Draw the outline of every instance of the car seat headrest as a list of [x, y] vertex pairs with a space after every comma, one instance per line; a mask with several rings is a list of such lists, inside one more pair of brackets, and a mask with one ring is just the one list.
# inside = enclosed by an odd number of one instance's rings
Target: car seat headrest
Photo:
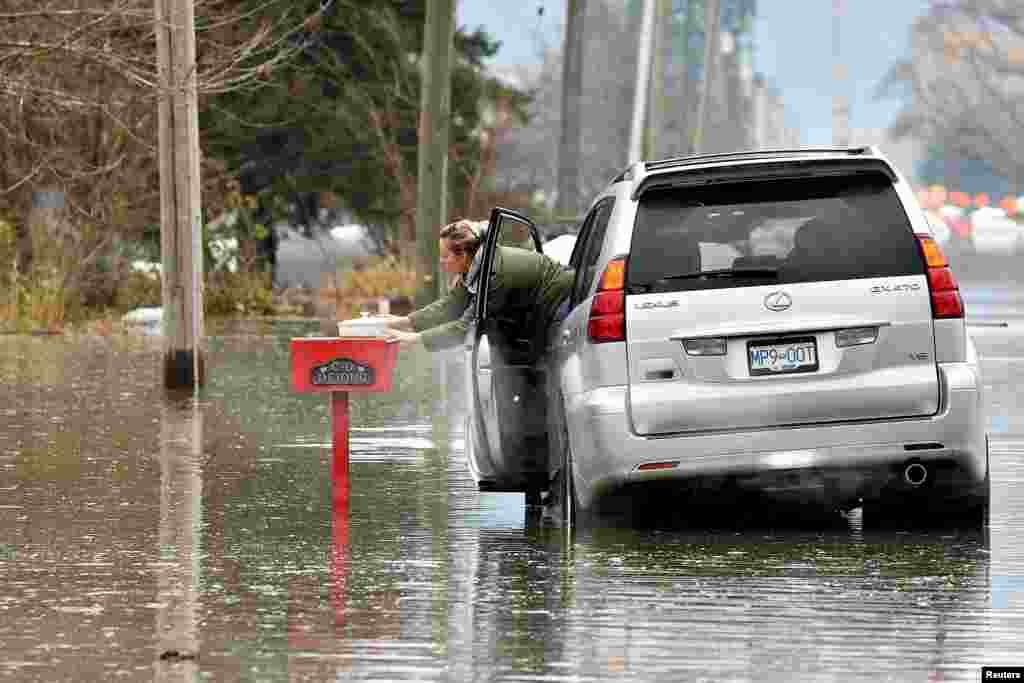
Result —
[[816, 217], [808, 221], [799, 227], [794, 234], [794, 251], [806, 252], [827, 249], [835, 243], [835, 227], [828, 222]]

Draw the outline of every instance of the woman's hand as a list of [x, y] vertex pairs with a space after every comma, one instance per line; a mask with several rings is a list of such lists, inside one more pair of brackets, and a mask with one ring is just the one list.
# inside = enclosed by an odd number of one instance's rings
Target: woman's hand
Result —
[[409, 349], [417, 345], [420, 340], [420, 334], [416, 332], [412, 332], [395, 329], [389, 331], [387, 338], [390, 341], [398, 341], [400, 344], [402, 349]]
[[412, 331], [411, 321], [408, 316], [398, 316], [390, 314], [377, 315], [376, 317], [382, 320], [389, 329], [398, 330]]

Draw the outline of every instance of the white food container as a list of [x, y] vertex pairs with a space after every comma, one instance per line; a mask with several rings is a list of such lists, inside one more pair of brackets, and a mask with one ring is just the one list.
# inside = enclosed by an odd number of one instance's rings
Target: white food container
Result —
[[386, 319], [377, 317], [365, 316], [362, 317], [338, 322], [338, 333], [340, 337], [382, 337], [387, 335], [389, 331], [386, 323]]

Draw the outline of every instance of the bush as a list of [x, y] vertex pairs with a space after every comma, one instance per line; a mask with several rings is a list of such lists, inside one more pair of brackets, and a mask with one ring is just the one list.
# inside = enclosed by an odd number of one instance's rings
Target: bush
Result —
[[415, 267], [395, 257], [383, 257], [368, 260], [356, 265], [353, 269], [339, 274], [338, 307], [339, 317], [357, 317], [361, 307], [368, 302], [383, 298], [395, 298], [406, 297], [410, 300], [415, 296], [417, 285]]
[[66, 320], [66, 294], [59, 276], [34, 271], [25, 278], [17, 275], [9, 277], [9, 286], [5, 287], [5, 296], [0, 302], [0, 322], [5, 327], [20, 331], [38, 330], [59, 331], [63, 329]]
[[208, 274], [204, 296], [204, 311], [206, 315], [217, 316], [260, 315], [273, 315], [276, 310], [274, 305], [271, 278], [270, 273], [260, 272], [218, 272]]
[[136, 308], [161, 305], [162, 301], [161, 282], [159, 274], [155, 273], [132, 272], [118, 281], [113, 297], [113, 305], [118, 312], [123, 313]]
[[15, 276], [15, 235], [14, 226], [0, 219], [0, 323], [5, 323], [13, 320], [16, 316], [17, 304], [14, 280]]

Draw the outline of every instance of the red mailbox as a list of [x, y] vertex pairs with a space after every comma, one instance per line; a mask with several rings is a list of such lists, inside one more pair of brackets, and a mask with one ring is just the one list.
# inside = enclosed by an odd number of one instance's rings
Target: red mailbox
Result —
[[310, 338], [292, 338], [291, 343], [291, 376], [293, 390], [304, 393], [330, 393], [331, 399], [333, 457], [332, 468], [333, 496], [336, 501], [348, 499], [348, 444], [349, 422], [348, 392], [386, 392], [391, 390], [393, 371], [399, 346], [398, 342], [374, 337], [314, 337]]
[[295, 338], [291, 339], [292, 363], [292, 386], [296, 392], [386, 392], [391, 390], [393, 371], [398, 349], [397, 342], [371, 337], [324, 337], [320, 338]]

